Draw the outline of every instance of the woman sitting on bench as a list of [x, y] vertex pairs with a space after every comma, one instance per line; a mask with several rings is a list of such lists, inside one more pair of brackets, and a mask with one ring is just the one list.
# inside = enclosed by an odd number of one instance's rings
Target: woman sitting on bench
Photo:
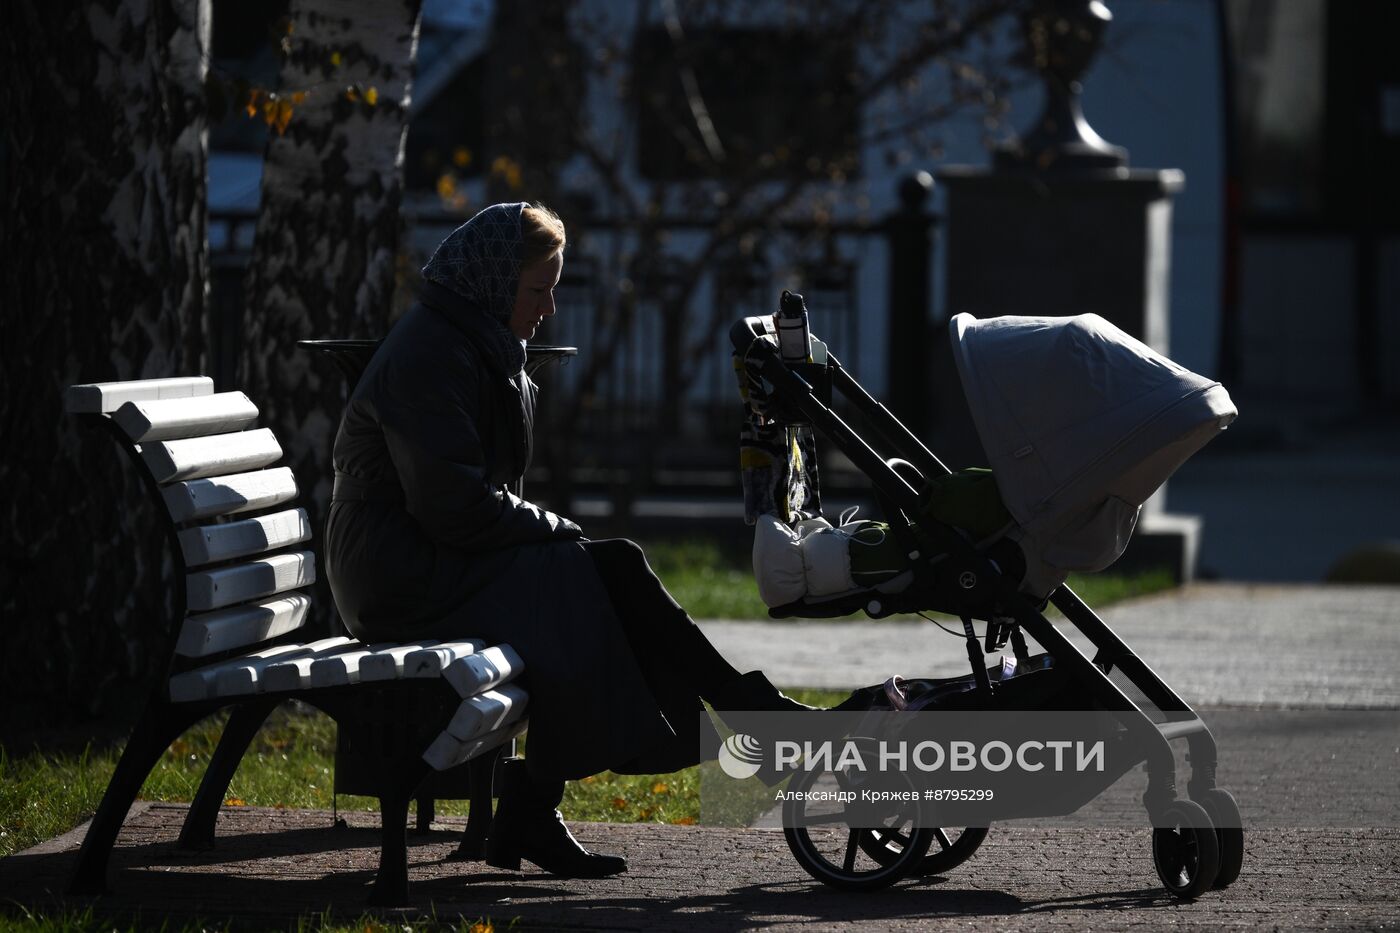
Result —
[[566, 231], [558, 217], [543, 206], [515, 203], [490, 206], [446, 237], [424, 269], [420, 301], [400, 320], [375, 354], [348, 403], [334, 447], [335, 485], [327, 526], [326, 565], [335, 601], [351, 633], [363, 641], [475, 637], [511, 643], [525, 663], [523, 679], [530, 695], [528, 756], [508, 765], [488, 847], [488, 864], [517, 869], [522, 858], [557, 876], [602, 877], [626, 870], [625, 858], [588, 853], [575, 842], [557, 813], [565, 782], [609, 769], [624, 773], [668, 772], [695, 764], [718, 749], [718, 736], [701, 718], [703, 698], [718, 710], [805, 710], [777, 691], [760, 671], [742, 675], [726, 662], [652, 573], [639, 546], [627, 540], [588, 541], [575, 523], [519, 499], [520, 482], [531, 459], [536, 387], [524, 373], [525, 344], [555, 308], [553, 292], [561, 274]]

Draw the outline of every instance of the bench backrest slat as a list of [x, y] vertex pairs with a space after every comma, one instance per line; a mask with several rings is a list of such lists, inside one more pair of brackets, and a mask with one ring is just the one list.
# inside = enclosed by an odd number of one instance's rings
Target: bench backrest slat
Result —
[[297, 508], [227, 523], [196, 526], [182, 530], [178, 536], [187, 567], [194, 567], [248, 556], [289, 546], [309, 540], [312, 536], [311, 525], [305, 509]]
[[303, 625], [312, 599], [304, 593], [289, 593], [275, 598], [190, 616], [184, 620], [175, 651], [183, 657], [199, 658], [258, 644], [299, 628]]
[[214, 395], [214, 384], [212, 378], [206, 376], [150, 379], [68, 386], [64, 398], [64, 408], [67, 413], [109, 414], [128, 402]]
[[217, 609], [238, 603], [282, 593], [312, 584], [316, 578], [314, 555], [310, 550], [269, 555], [252, 561], [186, 574], [188, 610], [193, 612]]
[[212, 478], [180, 482], [164, 487], [162, 494], [172, 520], [178, 523], [275, 506], [296, 498], [299, 489], [290, 468], [280, 467]]
[[133, 442], [139, 443], [204, 436], [238, 431], [256, 422], [258, 410], [244, 393], [235, 391], [197, 397], [131, 401], [124, 404], [112, 415], [113, 420]]
[[281, 458], [283, 451], [272, 431], [266, 427], [238, 432], [175, 440], [146, 442], [141, 445], [141, 456], [157, 482], [161, 484], [242, 472], [268, 466]]

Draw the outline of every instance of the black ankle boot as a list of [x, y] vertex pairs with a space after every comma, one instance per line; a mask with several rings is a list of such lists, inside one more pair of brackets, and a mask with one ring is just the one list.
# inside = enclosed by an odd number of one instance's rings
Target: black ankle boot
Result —
[[522, 859], [531, 862], [547, 873], [566, 878], [602, 878], [627, 871], [626, 858], [591, 853], [581, 847], [572, 836], [556, 808], [562, 799], [564, 781], [543, 783], [531, 779], [526, 771], [524, 758], [506, 761], [502, 771], [502, 787], [486, 848], [486, 863], [494, 867], [519, 871]]
[[705, 697], [717, 711], [743, 711], [794, 712], [811, 711], [815, 708], [800, 703], [781, 693], [768, 679], [762, 671], [752, 671], [715, 689], [712, 697]]

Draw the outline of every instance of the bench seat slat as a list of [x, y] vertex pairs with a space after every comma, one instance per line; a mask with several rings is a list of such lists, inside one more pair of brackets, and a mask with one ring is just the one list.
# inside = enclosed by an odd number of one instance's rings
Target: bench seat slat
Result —
[[260, 428], [251, 430], [176, 440], [144, 442], [141, 446], [141, 456], [158, 484], [243, 472], [268, 466], [281, 458], [283, 452], [271, 429]]
[[412, 652], [404, 657], [402, 676], [406, 678], [433, 677], [441, 676], [444, 670], [454, 662], [461, 658], [481, 650], [487, 645], [484, 641], [477, 639], [466, 639], [452, 642], [446, 642]]
[[308, 540], [312, 535], [309, 519], [304, 509], [298, 508], [228, 523], [200, 526], [182, 530], [178, 535], [186, 567], [195, 567], [279, 549]]
[[358, 683], [360, 679], [360, 664], [367, 657], [375, 653], [392, 647], [392, 643], [382, 643], [369, 646], [364, 646], [359, 650], [336, 654], [330, 657], [317, 659], [309, 668], [310, 685], [313, 689], [348, 685]]
[[519, 718], [529, 699], [523, 688], [515, 684], [505, 684], [497, 688], [466, 698], [459, 707], [445, 730], [459, 740], [468, 741], [499, 728], [508, 722]]
[[292, 593], [281, 597], [247, 605], [236, 606], [188, 617], [183, 622], [176, 649], [177, 654], [187, 657], [202, 657], [237, 648], [252, 646], [303, 626], [311, 602], [310, 597], [301, 593]]
[[323, 653], [351, 648], [356, 644], [348, 636], [337, 636], [297, 646], [298, 650], [283, 655], [252, 660], [236, 659], [216, 665], [210, 689], [212, 697], [227, 697], [257, 694], [262, 692], [262, 678], [265, 671], [275, 664], [302, 657], [316, 657]]
[[64, 406], [66, 412], [102, 414], [113, 412], [129, 401], [142, 401], [173, 398], [208, 396], [214, 394], [213, 378], [203, 376], [123, 381], [69, 386], [65, 391]]
[[305, 646], [294, 644], [273, 646], [226, 662], [222, 662], [174, 675], [170, 678], [169, 685], [170, 698], [172, 702], [189, 702], [207, 699], [210, 695], [213, 679], [224, 666], [255, 661], [266, 658], [284, 657], [304, 650]]
[[312, 682], [312, 671], [315, 664], [344, 655], [362, 654], [386, 647], [382, 645], [368, 646], [354, 640], [349, 639], [329, 650], [277, 661], [264, 669], [259, 682], [259, 691], [268, 693], [307, 689], [315, 686]]
[[509, 644], [500, 644], [457, 659], [443, 671], [442, 675], [460, 696], [467, 697], [495, 687], [517, 676], [524, 668], [523, 661]]
[[274, 506], [295, 499], [299, 489], [289, 467], [279, 467], [207, 479], [192, 480], [173, 484], [162, 489], [162, 494], [171, 518], [177, 523]]
[[437, 640], [425, 640], [399, 645], [370, 655], [360, 662], [360, 682], [395, 680], [404, 676], [404, 659], [411, 653], [438, 644]]
[[527, 725], [523, 707], [518, 714], [511, 714], [520, 718], [510, 718], [506, 724], [473, 740], [463, 741], [445, 731], [439, 735], [421, 756], [426, 763], [436, 771], [447, 770], [484, 753], [519, 735]]
[[267, 556], [245, 563], [187, 574], [187, 601], [190, 612], [217, 609], [237, 603], [273, 595], [309, 585], [316, 580], [314, 553], [308, 550]]
[[133, 442], [141, 443], [219, 434], [242, 430], [257, 421], [258, 409], [244, 393], [235, 391], [197, 397], [130, 401], [121, 406], [111, 417]]

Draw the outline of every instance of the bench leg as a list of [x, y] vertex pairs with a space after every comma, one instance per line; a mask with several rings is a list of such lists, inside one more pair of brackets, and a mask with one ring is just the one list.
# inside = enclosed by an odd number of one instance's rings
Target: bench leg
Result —
[[424, 834], [431, 832], [431, 825], [435, 817], [435, 798], [431, 796], [419, 796], [416, 800], [416, 808], [417, 806], [415, 833]]
[[370, 905], [384, 907], [408, 906], [407, 843], [408, 807], [415, 791], [431, 769], [421, 758], [414, 758], [380, 795], [381, 823], [381, 853], [378, 871], [369, 900]]
[[491, 827], [493, 811], [492, 804], [494, 793], [494, 775], [507, 746], [503, 745], [472, 760], [468, 765], [469, 769], [471, 791], [468, 820], [458, 847], [447, 859], [455, 861], [478, 861], [484, 859], [486, 840]]
[[280, 703], [280, 699], [250, 701], [233, 709], [186, 817], [178, 842], [179, 847], [185, 849], [208, 849], [213, 847], [217, 818], [232, 778], [248, 747], [268, 716]]
[[203, 716], [171, 707], [148, 706], [129, 738], [83, 841], [69, 889], [73, 895], [98, 896], [106, 893], [107, 868], [110, 854], [122, 824], [146, 777], [173, 741]]

